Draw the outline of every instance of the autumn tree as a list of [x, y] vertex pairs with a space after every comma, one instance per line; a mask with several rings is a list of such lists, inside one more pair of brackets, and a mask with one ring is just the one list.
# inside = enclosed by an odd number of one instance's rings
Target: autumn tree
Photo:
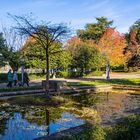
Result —
[[22, 45], [24, 46], [20, 48], [20, 55], [24, 57], [25, 65], [26, 68], [33, 68], [42, 69], [43, 72], [45, 72], [46, 67], [45, 50], [42, 46], [38, 45], [35, 39], [31, 37], [27, 37], [29, 38], [26, 40], [24, 45]]
[[[45, 49], [36, 42], [37, 41], [33, 39], [35, 38], [29, 37], [26, 42], [24, 46], [20, 49], [20, 53], [23, 57], [24, 55], [25, 62], [25, 66], [31, 68], [43, 69], [42, 70], [43, 72], [43, 74], [46, 68], [46, 60]], [[69, 57], [68, 55], [62, 47], [62, 44], [60, 43], [58, 44], [54, 43], [52, 47], [53, 49], [55, 46], [55, 50], [59, 51], [61, 53], [50, 54], [49, 65], [50, 69], [67, 69], [67, 68], [69, 64]]]
[[17, 27], [15, 29], [21, 34], [27, 37], [32, 37], [37, 43], [39, 45], [43, 47], [45, 51], [46, 69], [46, 93], [49, 93], [49, 64], [50, 54], [55, 54], [60, 52], [59, 50], [55, 50], [55, 48], [53, 48], [53, 44], [58, 42], [58, 43], [62, 41], [62, 40], [66, 38], [67, 34], [69, 31], [66, 25], [62, 24], [57, 24], [45, 23], [45, 22], [40, 24], [36, 23], [33, 23], [33, 20], [28, 18], [29, 17], [20, 16], [16, 16], [10, 15], [16, 22], [17, 23]]
[[101, 54], [105, 56], [106, 60], [106, 67], [107, 71], [106, 71], [107, 73], [106, 78], [109, 79], [110, 79], [110, 75], [109, 74], [110, 70], [110, 66], [115, 66], [124, 65], [125, 63], [125, 58], [123, 53], [125, 46], [126, 48], [126, 43], [124, 35], [123, 35], [116, 31], [115, 30], [114, 28], [108, 28], [100, 40], [98, 44], [98, 48], [100, 49]]
[[135, 22], [133, 26], [131, 26], [130, 31], [128, 35], [129, 36], [125, 36], [129, 39], [127, 39], [128, 43], [126, 48], [125, 49], [125, 55], [126, 55], [128, 59], [127, 60], [128, 67], [132, 67], [137, 69], [138, 68], [140, 67], [140, 20], [139, 20]]
[[96, 17], [97, 23], [92, 23], [86, 24], [85, 29], [81, 30], [78, 30], [77, 33], [78, 37], [82, 39], [83, 40], [87, 40], [91, 39], [97, 42], [98, 42], [106, 30], [107, 29], [112, 26], [113, 22], [114, 21], [109, 21], [107, 18], [103, 17], [98, 17], [97, 19]]
[[90, 40], [84, 41], [80, 40], [78, 37], [74, 37], [72, 38], [67, 42], [66, 49], [71, 56], [72, 58], [71, 68], [81, 69], [81, 74], [83, 75], [86, 71], [87, 69], [92, 68], [98, 68], [100, 64], [101, 60], [100, 62], [100, 54], [96, 47], [95, 48], [96, 43], [95, 45], [94, 41]]

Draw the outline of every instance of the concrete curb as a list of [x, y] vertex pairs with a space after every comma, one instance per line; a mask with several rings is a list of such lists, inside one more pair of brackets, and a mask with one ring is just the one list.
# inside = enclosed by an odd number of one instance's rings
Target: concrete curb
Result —
[[84, 125], [76, 126], [78, 127], [73, 127], [69, 129], [59, 132], [52, 134], [49, 136], [47, 136], [35, 139], [33, 140], [61, 140], [63, 136], [64, 137], [67, 137], [65, 136], [70, 137], [72, 133], [73, 134], [77, 134], [81, 132], [87, 128], [88, 128], [85, 124]]
[[26, 91], [22, 91], [8, 92], [0, 92], [0, 99], [2, 97], [6, 97], [10, 96], [13, 97], [11, 96], [24, 95], [28, 95], [33, 94], [44, 93], [44, 91], [42, 90], [24, 90]]
[[128, 90], [131, 90], [140, 91], [140, 86], [126, 85], [112, 85], [113, 87], [113, 89]]
[[[122, 85], [98, 85], [94, 86], [84, 86], [72, 87], [68, 89], [63, 89], [58, 92], [54, 92], [52, 91], [51, 90], [50, 95], [67, 94], [79, 93], [86, 92], [84, 93], [97, 92], [105, 92], [113, 90], [111, 89], [124, 90], [129, 90], [140, 91], [140, 86], [136, 86]], [[43, 89], [41, 90], [27, 90], [23, 91], [7, 92], [0, 92], [0, 98], [3, 97], [8, 97], [24, 95], [32, 95], [30, 94], [35, 95], [43, 94], [45, 93]]]

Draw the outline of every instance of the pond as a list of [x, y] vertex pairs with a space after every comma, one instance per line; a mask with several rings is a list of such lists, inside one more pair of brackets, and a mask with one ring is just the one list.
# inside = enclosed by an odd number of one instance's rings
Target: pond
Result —
[[[7, 110], [1, 112], [0, 129], [0, 140], [31, 140], [37, 138], [39, 138], [45, 136], [64, 130], [84, 124], [85, 124], [85, 121], [81, 119], [79, 119], [77, 115], [66, 112], [61, 112], [51, 119], [51, 122], [47, 122], [48, 119], [44, 117], [48, 117], [49, 116], [44, 116], [44, 114], [48, 115], [50, 114], [46, 114], [46, 112], [43, 114], [42, 114], [44, 110], [40, 108], [35, 108], [35, 111], [30, 109], [34, 109], [34, 107], [30, 108], [29, 109], [17, 106], [13, 106], [13, 107], [15, 110], [14, 112], [10, 112], [10, 108], [7, 108]], [[19, 108], [22, 111], [17, 112], [16, 112]], [[21, 112], [26, 109], [26, 114], [25, 112]], [[2, 118], [3, 116], [3, 120]]]
[[[80, 94], [76, 94], [71, 96], [58, 108], [55, 106], [43, 107], [45, 106], [35, 106], [31, 105], [25, 106], [6, 103], [5, 102], [0, 105], [0, 140], [31, 140], [35, 138], [39, 138], [43, 136], [50, 135], [57, 132], [71, 128], [77, 126], [85, 124], [88, 121], [92, 122], [96, 122], [93, 120], [100, 117], [100, 125], [111, 125], [120, 119], [127, 116], [134, 114], [140, 114], [140, 94], [132, 94], [128, 91], [113, 91], [102, 93]], [[63, 97], [67, 99], [67, 96]], [[92, 109], [94, 112], [92, 115]], [[62, 109], [62, 107], [65, 108], [66, 109]], [[95, 111], [97, 114], [95, 115]]]
[[106, 125], [116, 123], [116, 121], [118, 121], [122, 118], [126, 117], [130, 115], [136, 114], [140, 114], [140, 94], [135, 92], [135, 93], [128, 91], [124, 90], [121, 90], [117, 91], [112, 91], [104, 93], [98, 93], [86, 95], [74, 96], [73, 99], [78, 102], [80, 103], [80, 105], [95, 109], [98, 113], [101, 119], [101, 124]]

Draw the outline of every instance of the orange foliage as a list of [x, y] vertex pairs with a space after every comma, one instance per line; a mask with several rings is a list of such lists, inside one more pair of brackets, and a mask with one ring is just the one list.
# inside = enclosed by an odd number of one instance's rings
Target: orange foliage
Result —
[[26, 52], [27, 54], [29, 50], [30, 52], [30, 46], [35, 45], [37, 42], [34, 38], [30, 36], [31, 37], [28, 37], [24, 45], [21, 49], [20, 51], [22, 52], [22, 55], [26, 55]]
[[107, 60], [109, 60], [111, 65], [113, 66], [117, 66], [125, 63], [125, 57], [123, 53], [124, 49], [126, 46], [126, 44], [125, 37], [114, 29], [112, 28], [108, 28], [100, 40], [98, 44], [98, 47], [101, 53], [106, 56]]
[[92, 40], [85, 40], [84, 42], [79, 38], [76, 36], [73, 37], [67, 41], [66, 45], [64, 46], [66, 50], [67, 48], [68, 50], [71, 49], [70, 51], [72, 52], [75, 51], [75, 48], [82, 45], [84, 43], [86, 43], [91, 46], [96, 47], [96, 45], [94, 41]]
[[81, 39], [76, 36], [75, 36], [73, 37], [67, 41], [67, 43], [65, 47], [72, 46], [76, 46], [80, 45], [81, 41], [79, 40]]

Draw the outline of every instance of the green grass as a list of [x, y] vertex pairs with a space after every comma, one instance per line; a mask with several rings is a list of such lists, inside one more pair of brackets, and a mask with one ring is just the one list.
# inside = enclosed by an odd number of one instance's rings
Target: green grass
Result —
[[44, 80], [46, 78], [46, 74], [30, 74], [29, 77], [30, 80]]
[[70, 82], [69, 81], [68, 86], [88, 86], [101, 85], [105, 85], [109, 84], [113, 85], [111, 84], [115, 85], [113, 84], [120, 85], [136, 85], [136, 86], [140, 85], [140, 78], [133, 78], [129, 79], [116, 79], [110, 80], [112, 79], [108, 80], [100, 80], [88, 81], [74, 82]]
[[102, 76], [104, 72], [102, 71], [95, 71], [91, 72], [84, 77], [98, 76]]

